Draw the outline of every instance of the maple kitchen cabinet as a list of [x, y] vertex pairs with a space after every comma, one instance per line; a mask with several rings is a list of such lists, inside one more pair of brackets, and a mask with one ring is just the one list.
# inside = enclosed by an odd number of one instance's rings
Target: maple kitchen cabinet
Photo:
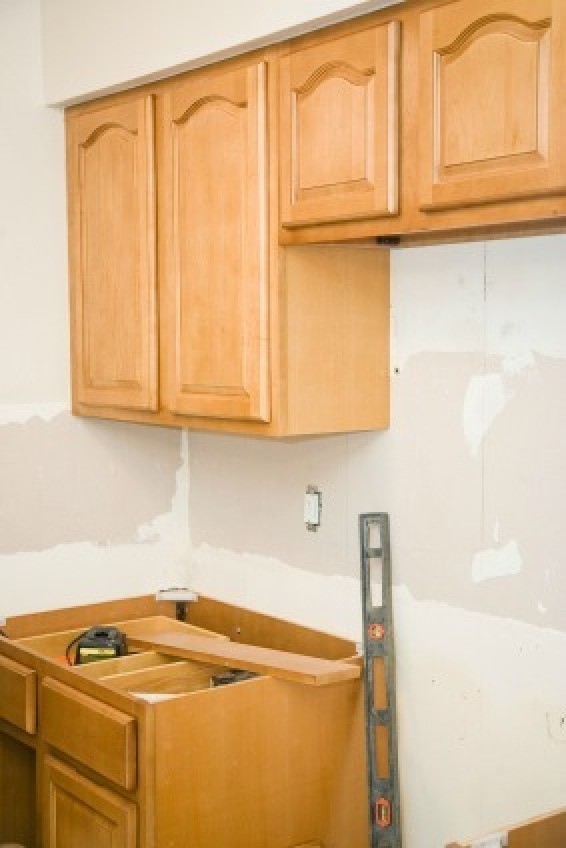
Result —
[[383, 428], [389, 424], [389, 262], [387, 250], [375, 248], [375, 239], [396, 243], [544, 231], [565, 226], [566, 202], [566, 8], [560, 0], [414, 0], [241, 57], [67, 110], [73, 399], [76, 414], [175, 426], [279, 437]]
[[299, 244], [379, 237], [385, 242], [418, 243], [435, 240], [546, 231], [564, 226], [566, 215], [566, 89], [566, 6], [559, 0], [413, 0], [290, 41], [281, 62], [281, 182], [280, 243]]
[[[388, 426], [389, 270], [387, 252], [347, 246], [284, 250], [278, 246], [277, 55], [266, 51], [68, 110], [67, 118], [72, 334], [73, 409], [78, 414], [169, 425], [278, 436], [370, 429]], [[385, 28], [376, 43], [389, 39]]]
[[[0, 840], [33, 848], [145, 848], [298, 848], [309, 845], [331, 848], [366, 848], [368, 836], [363, 693], [360, 663], [353, 642], [203, 597], [189, 606], [187, 623], [175, 619], [175, 604], [144, 597], [8, 618], [0, 648]], [[67, 645], [88, 628], [104, 623], [116, 626], [128, 637], [128, 655], [69, 667], [65, 658]], [[252, 671], [227, 684], [226, 669]]]

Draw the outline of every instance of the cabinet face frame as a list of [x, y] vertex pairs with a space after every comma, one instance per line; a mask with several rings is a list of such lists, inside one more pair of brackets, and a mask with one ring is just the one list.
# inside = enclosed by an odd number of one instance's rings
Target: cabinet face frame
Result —
[[[270, 421], [269, 333], [267, 61], [257, 61], [252, 64], [187, 80], [164, 91], [163, 104], [164, 161], [162, 190], [165, 198], [164, 247], [166, 272], [162, 295], [167, 337], [164, 406], [175, 414], [217, 418]], [[221, 174], [213, 173], [215, 162]]]
[[399, 21], [391, 21], [351, 35], [347, 35], [310, 47], [293, 51], [280, 60], [280, 146], [281, 224], [286, 228], [336, 221], [358, 220], [395, 215], [398, 211], [398, 158], [399, 136], [398, 124], [400, 25]]
[[130, 99], [79, 114], [71, 113], [67, 120], [67, 142], [70, 228], [69, 235], [72, 352], [74, 362], [73, 385], [74, 402], [86, 405], [152, 411], [158, 409], [158, 349], [156, 257], [156, 205], [154, 163], [154, 102], [151, 94], [137, 94]]
[[[100, 820], [109, 837], [108, 848], [137, 848], [137, 809], [135, 804], [104, 788], [97, 785], [51, 756], [44, 756], [42, 773], [43, 787], [44, 845], [48, 848], [75, 848], [75, 845], [89, 845], [83, 840], [90, 835], [89, 818], [93, 823]], [[62, 842], [58, 837], [62, 834], [63, 839], [70, 840]]]
[[419, 115], [419, 207], [425, 212], [563, 193], [566, 188], [566, 150], [564, 143], [566, 100], [563, 82], [566, 69], [566, 16], [560, 0], [460, 0], [421, 13], [419, 37], [420, 110]]

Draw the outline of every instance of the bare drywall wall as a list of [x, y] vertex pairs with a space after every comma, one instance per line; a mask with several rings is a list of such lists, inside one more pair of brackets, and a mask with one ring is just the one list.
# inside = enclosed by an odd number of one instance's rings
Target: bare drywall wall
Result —
[[36, 415], [24, 423], [5, 424], [0, 431], [0, 468], [2, 472], [2, 487], [0, 491], [0, 511], [4, 528], [0, 542], [0, 555], [43, 550], [60, 545], [92, 540], [104, 545], [136, 541], [139, 527], [171, 509], [176, 489], [176, 474], [182, 463], [179, 433], [162, 428], [138, 427], [116, 422], [74, 419], [64, 411], [48, 422]]
[[59, 104], [95, 96], [138, 81], [150, 79], [204, 64], [336, 21], [392, 5], [400, 0], [331, 0], [286, 0], [282, 2], [266, 2], [262, 0], [240, 0], [233, 2], [214, 0], [204, 3], [193, 0], [90, 0], [42, 0], [42, 8], [45, 96], [48, 103]]
[[151, 592], [163, 585], [178, 584], [188, 548], [188, 442], [179, 431], [73, 418], [69, 412], [69, 368], [63, 115], [42, 105], [39, 0], [1, 0], [0, 9], [0, 193], [0, 616]]
[[[364, 511], [390, 511], [397, 578], [417, 599], [432, 599], [468, 609], [566, 630], [566, 573], [561, 536], [562, 503], [566, 502], [566, 446], [561, 435], [566, 405], [566, 309], [566, 237], [551, 237], [399, 251], [392, 256], [393, 329], [392, 426], [388, 432], [276, 443], [205, 434], [191, 435], [191, 527], [193, 544], [270, 557], [305, 570], [330, 575], [356, 576], [358, 567], [356, 515]], [[307, 533], [302, 522], [303, 492], [309, 483], [319, 485], [323, 494], [322, 525], [318, 533]]]

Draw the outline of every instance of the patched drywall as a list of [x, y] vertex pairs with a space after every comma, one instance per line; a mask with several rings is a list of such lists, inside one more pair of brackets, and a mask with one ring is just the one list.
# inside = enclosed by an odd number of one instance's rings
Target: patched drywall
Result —
[[90, 540], [105, 545], [135, 541], [139, 526], [149, 522], [156, 516], [170, 511], [176, 487], [175, 475], [182, 463], [180, 431], [74, 418], [67, 413], [62, 413], [49, 422], [35, 416], [25, 423], [6, 425], [0, 429], [0, 472], [2, 479], [0, 494], [0, 512], [4, 527], [0, 543], [0, 554], [43, 550], [50, 547]]
[[[187, 552], [189, 548], [187, 509], [189, 490], [187, 433], [169, 432], [169, 437], [173, 443], [177, 438], [178, 448], [163, 450], [180, 458], [175, 470], [166, 465], [149, 472], [146, 464], [129, 460], [130, 483], [121, 485], [121, 497], [110, 496], [115, 510], [119, 512], [129, 500], [135, 505], [145, 501], [139, 492], [148, 488], [149, 477], [161, 488], [172, 487], [171, 497], [163, 501], [164, 512], [157, 513], [153, 510], [136, 512], [139, 523], [135, 528], [130, 524], [127, 537], [109, 539], [106, 529], [117, 526], [100, 505], [114, 482], [106, 464], [101, 478], [104, 491], [94, 491], [86, 484], [85, 491], [77, 491], [76, 496], [91, 515], [90, 534], [76, 534], [77, 539], [84, 535], [84, 541], [60, 541], [41, 550], [33, 551], [28, 548], [17, 552], [0, 554], [0, 615], [9, 615], [153, 593], [159, 588], [182, 585], [186, 579]], [[73, 503], [60, 500], [57, 521], [74, 521]], [[124, 443], [119, 439], [106, 443], [113, 454]], [[85, 422], [72, 420], [67, 435], [73, 432], [72, 427]], [[66, 445], [69, 452], [73, 452], [72, 434]], [[163, 431], [156, 429], [155, 433], [158, 446]], [[137, 427], [131, 425], [130, 430], [135, 443]], [[57, 479], [51, 479], [52, 491], [57, 492]], [[77, 523], [84, 528], [88, 520], [86, 515]], [[33, 515], [26, 511], [33, 534]], [[107, 518], [106, 524], [100, 520], [99, 512]], [[96, 429], [101, 422], [92, 421], [92, 427]], [[85, 503], [89, 495], [93, 497], [90, 504]], [[89, 444], [82, 441], [82, 446], [89, 450]], [[0, 427], [0, 447], [3, 432]], [[5, 524], [0, 513], [3, 530]]]
[[[358, 574], [357, 514], [380, 509], [390, 513], [396, 578], [418, 599], [442, 601], [458, 607], [566, 630], [566, 572], [560, 531], [566, 492], [566, 445], [561, 435], [566, 409], [566, 297], [566, 237], [550, 237], [401, 250], [392, 255], [392, 423], [390, 431], [278, 443], [206, 434], [191, 434], [191, 531], [193, 544], [272, 558], [309, 572], [341, 577]], [[307, 533], [302, 522], [303, 493], [310, 482], [322, 489], [322, 524], [318, 533]]]

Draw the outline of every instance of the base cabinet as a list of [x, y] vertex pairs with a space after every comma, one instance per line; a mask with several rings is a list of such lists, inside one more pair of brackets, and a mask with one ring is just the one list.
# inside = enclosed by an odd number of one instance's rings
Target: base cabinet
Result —
[[[8, 619], [6, 639], [0, 639], [0, 659], [34, 673], [37, 679], [37, 729], [32, 735], [0, 717], [0, 842], [34, 848], [307, 848], [366, 848], [368, 836], [362, 683], [354, 643], [201, 597], [194, 622], [175, 620], [175, 603], [162, 604], [149, 597]], [[127, 655], [71, 667], [60, 662], [67, 645], [88, 628], [105, 621], [127, 637]], [[252, 675], [226, 681], [226, 667], [249, 671]], [[5, 695], [21, 691], [20, 675], [14, 675]]]
[[43, 767], [44, 841], [45, 848], [76, 848], [80, 846], [95, 846], [99, 848], [137, 848], [137, 810], [134, 804], [114, 793], [95, 784], [53, 757], [47, 756]]

